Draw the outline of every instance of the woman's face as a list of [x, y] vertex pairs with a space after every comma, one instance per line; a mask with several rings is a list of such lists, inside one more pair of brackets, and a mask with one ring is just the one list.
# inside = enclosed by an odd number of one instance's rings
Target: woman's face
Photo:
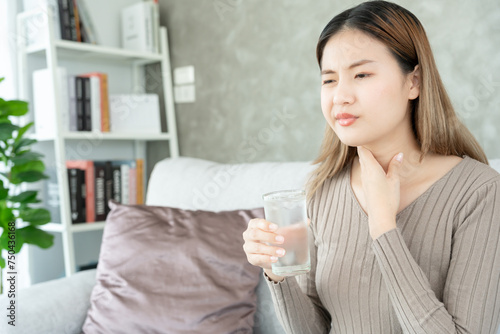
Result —
[[324, 49], [322, 61], [322, 72], [321, 105], [324, 116], [328, 123], [343, 143], [349, 146], [368, 146], [376, 144], [390, 143], [401, 138], [402, 135], [408, 135], [407, 131], [411, 131], [409, 100], [417, 98], [419, 93], [417, 77], [412, 73], [408, 75], [403, 73], [394, 57], [386, 46], [377, 40], [358, 30], [344, 30], [331, 37]]

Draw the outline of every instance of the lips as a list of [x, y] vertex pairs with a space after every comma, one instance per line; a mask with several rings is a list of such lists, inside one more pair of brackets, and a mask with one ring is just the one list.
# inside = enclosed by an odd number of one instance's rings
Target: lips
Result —
[[351, 114], [345, 113], [340, 113], [335, 116], [335, 117], [339, 125], [344, 126], [349, 126], [353, 124], [357, 119], [358, 117]]
[[358, 117], [348, 113], [340, 113], [335, 116], [335, 117], [337, 120], [342, 119], [358, 118]]

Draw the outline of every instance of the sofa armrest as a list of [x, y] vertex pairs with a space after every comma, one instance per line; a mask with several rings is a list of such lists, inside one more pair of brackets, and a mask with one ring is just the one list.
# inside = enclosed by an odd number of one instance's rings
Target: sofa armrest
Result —
[[37, 284], [19, 291], [15, 300], [16, 313], [15, 326], [8, 325], [7, 310], [10, 300], [6, 294], [0, 296], [0, 309], [3, 310], [0, 325], [0, 333], [21, 333], [25, 334], [38, 333], [56, 333], [67, 334], [71, 333], [80, 334], [84, 322], [90, 305], [90, 295], [96, 280], [96, 269], [79, 272], [72, 276]]

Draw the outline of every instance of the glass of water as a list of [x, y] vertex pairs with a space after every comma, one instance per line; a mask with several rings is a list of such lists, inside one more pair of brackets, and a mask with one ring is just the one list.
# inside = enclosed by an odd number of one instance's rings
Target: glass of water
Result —
[[276, 246], [280, 246], [285, 249], [286, 253], [283, 257], [279, 257], [277, 262], [272, 263], [272, 272], [277, 275], [282, 276], [292, 276], [307, 273], [310, 269], [310, 260], [308, 242], [308, 229], [305, 190], [284, 190], [268, 193], [263, 195], [265, 215], [265, 219], [279, 226], [276, 233], [283, 236], [285, 240], [283, 244], [276, 244]]

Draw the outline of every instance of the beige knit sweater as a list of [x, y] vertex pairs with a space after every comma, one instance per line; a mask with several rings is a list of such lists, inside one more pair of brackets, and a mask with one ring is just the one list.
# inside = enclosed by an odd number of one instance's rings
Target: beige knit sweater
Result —
[[453, 333], [496, 333], [500, 320], [500, 174], [488, 166], [467, 157], [435, 183], [424, 193], [397, 215], [397, 228], [382, 235], [373, 242], [370, 237], [367, 217], [357, 201], [350, 185], [350, 165], [338, 175], [327, 181], [308, 204], [308, 212], [310, 219], [311, 271], [304, 275], [286, 278], [282, 283], [268, 282], [278, 317], [287, 333], [354, 333], [430, 333], [434, 334]]

